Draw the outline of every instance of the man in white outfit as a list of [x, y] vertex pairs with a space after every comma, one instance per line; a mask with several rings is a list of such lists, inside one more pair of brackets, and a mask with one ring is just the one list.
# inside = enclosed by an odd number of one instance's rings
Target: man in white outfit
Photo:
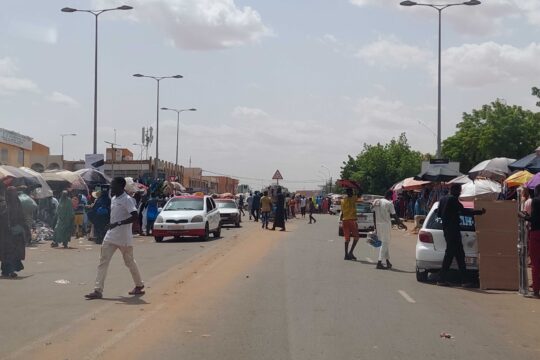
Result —
[[[393, 203], [391, 200], [393, 194], [391, 190], [386, 193], [385, 199], [378, 199], [373, 202], [373, 208], [375, 213], [376, 231], [378, 237], [382, 244], [380, 249], [378, 261], [376, 268], [379, 269], [391, 269], [392, 265], [389, 260], [389, 247], [391, 239], [392, 217], [396, 219], [399, 222]], [[386, 267], [382, 264], [384, 259], [386, 262]]]
[[109, 264], [116, 250], [120, 250], [126, 266], [130, 271], [136, 287], [128, 293], [131, 295], [144, 295], [144, 285], [141, 276], [133, 255], [133, 244], [132, 223], [138, 220], [138, 216], [137, 209], [133, 200], [124, 190], [126, 183], [125, 178], [117, 177], [112, 181], [111, 186], [112, 197], [110, 224], [102, 245], [100, 261], [94, 291], [84, 296], [88, 299], [101, 299], [103, 295], [104, 284]]

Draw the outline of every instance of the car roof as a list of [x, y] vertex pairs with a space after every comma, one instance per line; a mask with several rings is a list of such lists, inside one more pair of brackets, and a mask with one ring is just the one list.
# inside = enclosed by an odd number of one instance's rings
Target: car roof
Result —
[[[460, 203], [465, 207], [463, 208], [474, 209], [474, 201], [461, 201], [460, 199]], [[437, 203], [434, 203], [433, 208], [438, 208], [439, 202], [435, 202]]]
[[202, 199], [205, 197], [203, 196], [187, 195], [184, 195], [180, 196], [176, 196], [172, 198], [174, 199]]

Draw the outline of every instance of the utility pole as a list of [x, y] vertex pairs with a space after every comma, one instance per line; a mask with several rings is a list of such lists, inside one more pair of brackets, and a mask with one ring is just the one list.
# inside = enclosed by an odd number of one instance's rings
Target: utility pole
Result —
[[104, 142], [111, 145], [111, 177], [114, 178], [114, 165], [116, 152], [115, 151], [115, 146], [121, 146], [121, 145], [111, 142], [106, 141]]

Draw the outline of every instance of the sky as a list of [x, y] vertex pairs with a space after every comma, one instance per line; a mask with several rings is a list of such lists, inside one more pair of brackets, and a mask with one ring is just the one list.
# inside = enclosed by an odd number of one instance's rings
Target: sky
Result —
[[[159, 76], [182, 74], [184, 78], [161, 81], [160, 107], [198, 109], [180, 114], [180, 164], [203, 168], [207, 173], [229, 174], [254, 187], [266, 186], [277, 168], [284, 175], [283, 184], [291, 190], [313, 189], [330, 177], [338, 179], [343, 160], [362, 151], [363, 144], [385, 143], [405, 132], [413, 149], [432, 154], [436, 151], [437, 87], [437, 11], [428, 7], [403, 7], [395, 0], [294, 0], [290, 1], [246, 0], [24, 0], [4, 0], [0, 20], [0, 126], [29, 136], [51, 148], [52, 155], [61, 153], [61, 133], [77, 133], [76, 137], [65, 137], [65, 159], [81, 159], [93, 149], [94, 16], [87, 13], [62, 13], [60, 8], [97, 9], [129, 4], [135, 10], [108, 12], [99, 16], [98, 152], [102, 152], [117, 132], [116, 143], [131, 149], [138, 158], [142, 127], [156, 126], [156, 83], [152, 80], [131, 77], [136, 73]], [[452, 135], [463, 114], [497, 99], [533, 110], [535, 106], [530, 87], [540, 86], [540, 42], [540, 2], [536, 0], [486, 0], [479, 6], [456, 6], [443, 11], [443, 75], [442, 138]], [[174, 162], [176, 142], [176, 113], [160, 112], [160, 158]], [[426, 3], [449, 3], [444, 0]]]

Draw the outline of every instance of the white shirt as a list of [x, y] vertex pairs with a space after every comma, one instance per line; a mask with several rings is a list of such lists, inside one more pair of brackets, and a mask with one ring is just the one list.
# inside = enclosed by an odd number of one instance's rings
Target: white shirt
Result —
[[373, 202], [373, 208], [375, 212], [376, 223], [385, 224], [391, 224], [391, 220], [393, 214], [394, 216], [396, 213], [393, 203], [391, 201], [384, 199], [378, 199]]
[[300, 202], [300, 206], [302, 207], [306, 207], [307, 200], [305, 199], [307, 198], [302, 198]]
[[[124, 192], [122, 195], [113, 197], [111, 204], [111, 212], [110, 223], [113, 224], [131, 218], [131, 213], [137, 211], [134, 199]], [[133, 246], [132, 224], [125, 224], [117, 226], [111, 230], [108, 230], [104, 238], [104, 242], [108, 242], [118, 246]]]

